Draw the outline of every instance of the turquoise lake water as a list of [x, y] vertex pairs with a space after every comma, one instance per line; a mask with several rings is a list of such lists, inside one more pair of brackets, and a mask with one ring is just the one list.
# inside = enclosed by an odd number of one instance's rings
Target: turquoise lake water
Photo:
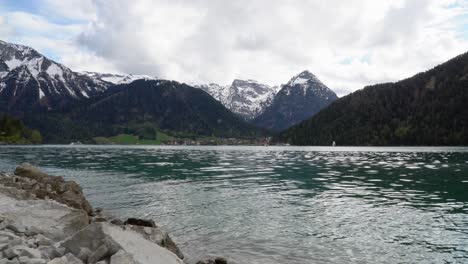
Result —
[[50, 146], [22, 147], [0, 146], [0, 171], [12, 171], [17, 164], [27, 162], [37, 165], [47, 172], [75, 180], [81, 184], [91, 203], [122, 217], [131, 216], [151, 218], [167, 229], [185, 254], [190, 258], [210, 253], [229, 257], [244, 263], [468, 263], [468, 148], [426, 148], [282, 147], [206, 147]]

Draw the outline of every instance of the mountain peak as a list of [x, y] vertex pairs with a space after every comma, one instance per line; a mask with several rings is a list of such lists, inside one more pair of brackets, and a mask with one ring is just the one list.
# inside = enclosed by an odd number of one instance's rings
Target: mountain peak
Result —
[[298, 76], [300, 77], [307, 78], [316, 78], [316, 76], [308, 70], [306, 70], [302, 71]]
[[309, 81], [320, 82], [320, 81], [314, 74], [307, 70], [305, 70], [300, 73], [294, 76], [287, 84], [287, 85], [292, 86], [298, 85], [298, 84], [302, 85], [309, 82]]
[[259, 116], [253, 122], [260, 127], [265, 127], [276, 131], [280, 131], [298, 123], [312, 116], [332, 102], [337, 99], [336, 94], [319, 80], [314, 74], [306, 70], [293, 77], [286, 85], [282, 85], [281, 89], [275, 97], [271, 105]]

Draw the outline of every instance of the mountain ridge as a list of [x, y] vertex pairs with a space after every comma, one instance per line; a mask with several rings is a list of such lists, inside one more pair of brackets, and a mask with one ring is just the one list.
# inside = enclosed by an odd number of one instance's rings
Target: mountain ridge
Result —
[[26, 46], [0, 41], [0, 102], [2, 102], [1, 110], [21, 113], [39, 110], [47, 110], [66, 107], [68, 103], [90, 97], [107, 89], [112, 84], [105, 82], [95, 80], [76, 72], [61, 64], [49, 59], [32, 48]]
[[243, 121], [204, 91], [175, 81], [161, 80], [155, 77], [136, 75], [110, 74], [87, 72], [83, 73], [75, 72], [63, 65], [49, 59], [32, 48], [23, 45], [11, 44], [1, 41], [0, 46], [0, 113], [5, 113], [21, 119], [32, 128], [40, 130], [46, 143], [65, 143], [78, 140], [91, 141], [93, 137], [104, 136], [115, 136], [120, 133], [153, 134], [161, 130], [191, 137], [198, 135], [222, 137], [230, 137], [253, 138], [265, 132]]

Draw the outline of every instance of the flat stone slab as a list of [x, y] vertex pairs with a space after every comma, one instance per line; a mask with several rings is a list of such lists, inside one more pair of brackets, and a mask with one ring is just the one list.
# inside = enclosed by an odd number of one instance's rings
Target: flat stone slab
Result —
[[87, 214], [82, 210], [77, 210], [50, 200], [22, 200], [3, 194], [0, 186], [0, 211], [2, 217], [14, 221], [16, 226], [32, 227], [36, 230], [41, 230], [46, 237], [50, 238], [54, 242], [60, 241], [86, 226], [89, 221]]

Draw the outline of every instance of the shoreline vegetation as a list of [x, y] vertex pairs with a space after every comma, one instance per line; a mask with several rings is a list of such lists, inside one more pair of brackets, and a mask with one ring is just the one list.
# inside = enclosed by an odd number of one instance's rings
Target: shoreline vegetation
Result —
[[136, 135], [126, 134], [121, 134], [111, 137], [94, 137], [92, 142], [84, 142], [99, 145], [262, 145], [269, 144], [271, 138], [267, 137], [251, 138], [226, 138], [211, 136], [193, 136], [189, 137], [179, 136], [174, 136], [161, 132], [157, 132], [156, 136], [153, 138], [144, 137]]
[[226, 264], [235, 263], [222, 257], [210, 256], [196, 257], [196, 259], [187, 259], [166, 231], [151, 220], [134, 218], [122, 219], [111, 215], [101, 208], [93, 208], [84, 195], [80, 186], [75, 181], [66, 181], [60, 176], [52, 176], [45, 173], [30, 164], [25, 163], [17, 167], [13, 173], [0, 173], [0, 263], [4, 264], [88, 264], [148, 264], [153, 263], [176, 264]]
[[5, 144], [42, 144], [42, 138], [41, 133], [37, 130], [26, 127], [22, 121], [5, 115], [1, 116], [0, 114], [0, 145]]
[[271, 138], [267, 137], [239, 138], [229, 138], [201, 135], [193, 135], [178, 133], [165, 132], [153, 129], [143, 129], [136, 134], [128, 134], [124, 133], [109, 137], [97, 136], [90, 139], [78, 139], [67, 143], [61, 142], [44, 142], [41, 133], [37, 130], [28, 128], [20, 119], [16, 119], [8, 115], [0, 116], [0, 145], [37, 145], [45, 143], [69, 145], [79, 145], [83, 144], [96, 145], [264, 145], [269, 143]]

